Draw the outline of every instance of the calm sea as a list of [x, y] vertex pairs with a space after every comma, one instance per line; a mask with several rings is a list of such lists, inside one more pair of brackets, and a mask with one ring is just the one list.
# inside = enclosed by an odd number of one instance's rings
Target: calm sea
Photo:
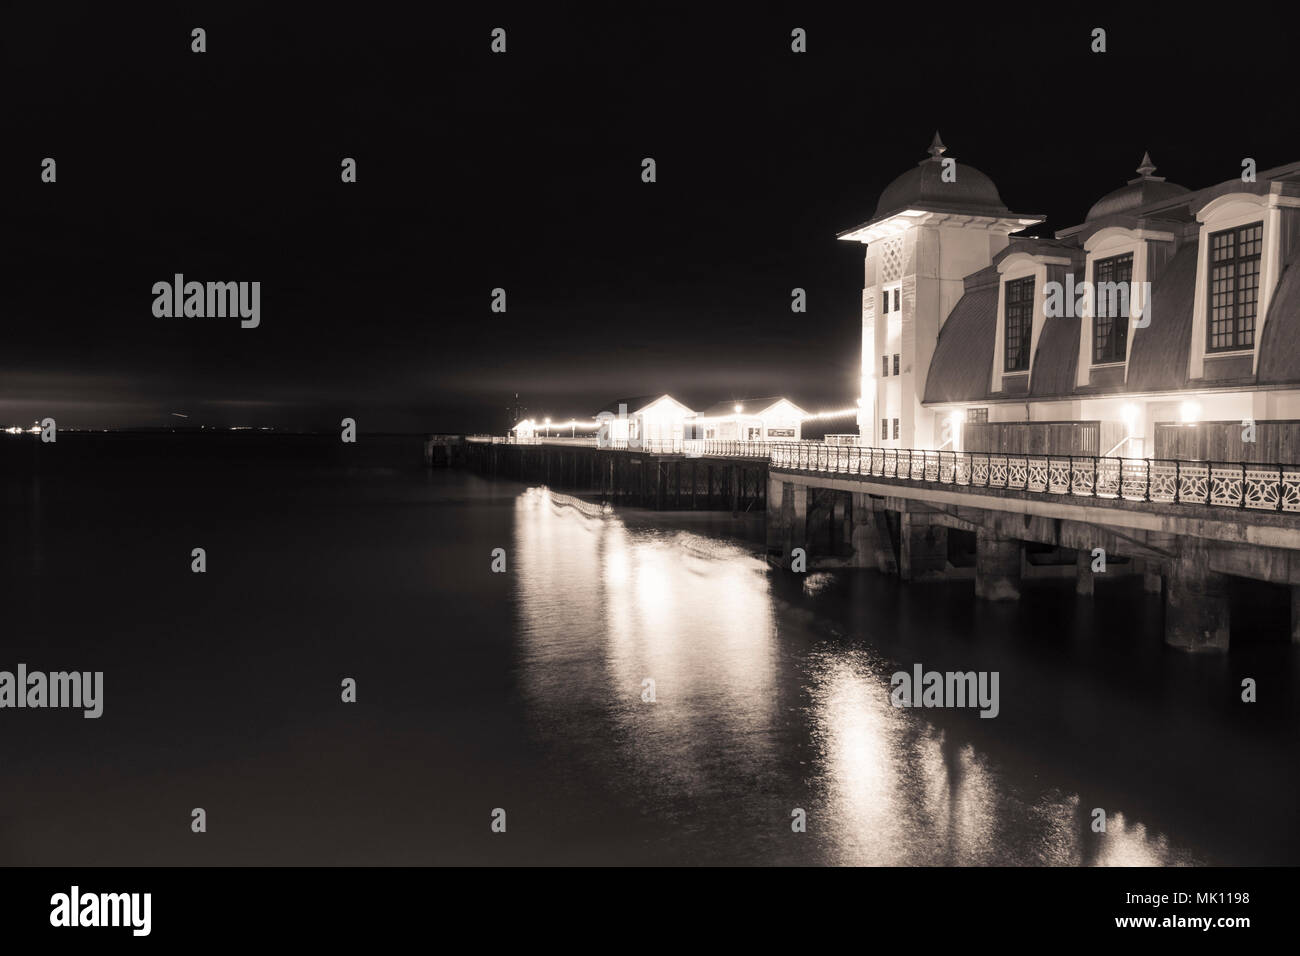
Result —
[[[91, 438], [66, 434], [53, 446], [22, 438], [0, 441], [4, 493], [1, 669], [104, 671], [104, 717], [88, 721], [77, 711], [0, 709], [0, 864], [134, 865], [163, 864], [813, 863], [901, 865], [1299, 863], [1300, 647], [1244, 643], [1226, 657], [1192, 657], [1164, 649], [1158, 604], [1132, 579], [1101, 580], [1094, 601], [1075, 598], [1070, 580], [1033, 582], [1016, 605], [977, 604], [970, 581], [912, 586], [866, 570], [795, 575], [768, 569], [761, 556], [762, 523], [599, 510], [548, 490], [421, 466], [419, 440], [394, 438], [354, 447], [314, 438]], [[926, 670], [998, 671], [1000, 715], [986, 720], [975, 710], [893, 708], [889, 675], [921, 663]], [[1258, 680], [1259, 703], [1239, 703], [1242, 678]], [[206, 810], [207, 833], [191, 833], [191, 810]], [[357, 703], [340, 701], [343, 679], [357, 681]], [[207, 572], [191, 572], [193, 548], [206, 549]], [[491, 572], [495, 548], [505, 549], [507, 572]], [[1092, 832], [1094, 808], [1106, 811], [1106, 833]], [[496, 808], [505, 811], [506, 833], [489, 829]], [[793, 811], [804, 811], [807, 832], [791, 832]]]

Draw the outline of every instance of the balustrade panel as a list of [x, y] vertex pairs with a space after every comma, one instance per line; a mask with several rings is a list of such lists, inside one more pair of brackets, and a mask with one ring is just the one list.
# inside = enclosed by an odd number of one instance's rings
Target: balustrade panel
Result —
[[1241, 502], [1244, 489], [1244, 471], [1242, 466], [1225, 463], [1210, 463], [1210, 496], [1211, 504], [1222, 506], [1238, 506]]
[[[602, 448], [692, 456], [738, 457], [770, 462], [774, 466], [822, 473], [891, 478], [949, 485], [1165, 503], [1180, 503], [1300, 513], [1300, 466], [1080, 456], [1062, 457], [883, 448], [857, 445], [832, 445], [818, 441], [781, 442], [704, 439], [611, 440]], [[478, 441], [501, 443], [539, 443], [538, 439], [486, 436]]]

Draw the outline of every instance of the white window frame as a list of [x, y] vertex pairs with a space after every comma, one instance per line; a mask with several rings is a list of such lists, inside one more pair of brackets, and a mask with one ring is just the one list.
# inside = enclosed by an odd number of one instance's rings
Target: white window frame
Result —
[[1080, 349], [1076, 369], [1076, 386], [1086, 386], [1090, 383], [1090, 370], [1123, 365], [1125, 382], [1135, 336], [1134, 319], [1140, 319], [1139, 308], [1144, 313], [1150, 306], [1149, 302], [1142, 301], [1140, 291], [1136, 300], [1129, 303], [1130, 322], [1127, 336], [1125, 358], [1121, 361], [1093, 364], [1093, 315], [1091, 306], [1095, 304], [1095, 262], [1128, 253], [1133, 255], [1132, 283], [1136, 289], [1142, 289], [1150, 277], [1150, 241], [1174, 242], [1173, 233], [1159, 231], [1131, 229], [1116, 226], [1102, 229], [1091, 235], [1083, 244], [1086, 254], [1084, 279], [1093, 290], [1080, 323]]
[[[1207, 354], [1212, 360], [1250, 355], [1252, 359], [1252, 374], [1257, 374], [1265, 323], [1281, 272], [1281, 212], [1283, 208], [1300, 208], [1300, 197], [1285, 196], [1271, 190], [1267, 193], [1235, 192], [1220, 196], [1201, 207], [1195, 215], [1200, 226], [1193, 312], [1193, 322], [1188, 374], [1190, 379], [1203, 379]], [[1263, 235], [1259, 288], [1253, 348], [1207, 353], [1206, 344], [1208, 313], [1208, 247], [1210, 234], [1247, 225], [1262, 221]], [[1271, 189], [1277, 189], [1283, 184], [1273, 183]]]
[[[998, 264], [998, 295], [994, 358], [991, 381], [991, 392], [1001, 392], [1003, 380], [1006, 376], [1033, 375], [1033, 365], [1045, 317], [1045, 287], [1047, 279], [1047, 269], [1049, 265], [1070, 265], [1072, 260], [1063, 257], [1037, 256], [1026, 253], [1012, 253]], [[1034, 278], [1034, 301], [1029, 348], [1029, 366], [1026, 372], [1005, 372], [1006, 286], [1008, 282], [1031, 276]]]

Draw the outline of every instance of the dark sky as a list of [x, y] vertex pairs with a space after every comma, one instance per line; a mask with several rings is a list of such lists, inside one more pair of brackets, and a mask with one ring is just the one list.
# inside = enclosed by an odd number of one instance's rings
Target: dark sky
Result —
[[[858, 371], [862, 246], [834, 240], [836, 232], [870, 218], [882, 187], [921, 159], [937, 127], [954, 157], [991, 175], [1012, 210], [1048, 213], [1048, 230], [1078, 223], [1093, 200], [1131, 178], [1145, 148], [1170, 180], [1195, 188], [1236, 176], [1246, 155], [1264, 168], [1299, 159], [1289, 23], [1262, 32], [1257, 16], [1222, 25], [1181, 8], [1196, 25], [1174, 31], [1170, 17], [1006, 8], [965, 20], [924, 4], [895, 6], [893, 25], [867, 4], [856, 14], [792, 5], [780, 16], [736, 5], [722, 15], [650, 4], [456, 12], [436, 4], [307, 6], [297, 13], [229, 2], [162, 5], [149, 14], [116, 5], [19, 4], [5, 12], [0, 38], [5, 96], [0, 321], [0, 426], [55, 415], [61, 427], [112, 427], [187, 423], [333, 427], [346, 414], [368, 430], [501, 430], [514, 391], [537, 417], [590, 416], [606, 398], [666, 391], [699, 405], [739, 396], [786, 394], [810, 410], [852, 405]], [[262, 326], [244, 331], [234, 319], [153, 317], [151, 285], [178, 272], [194, 279], [262, 282]], [[1089, 52], [1092, 27], [1108, 27], [1108, 53]], [[809, 313], [790, 313], [790, 288], [807, 289]], [[492, 27], [508, 30], [508, 53], [488, 52]], [[790, 29], [808, 30], [809, 53], [790, 53]], [[340, 183], [342, 157], [357, 158], [358, 184]], [[192, 27], [207, 29], [208, 52], [190, 53]], [[40, 183], [40, 161], [57, 159], [58, 183]], [[491, 289], [507, 289], [508, 313], [489, 311]], [[640, 161], [656, 158], [658, 183], [641, 183]]]

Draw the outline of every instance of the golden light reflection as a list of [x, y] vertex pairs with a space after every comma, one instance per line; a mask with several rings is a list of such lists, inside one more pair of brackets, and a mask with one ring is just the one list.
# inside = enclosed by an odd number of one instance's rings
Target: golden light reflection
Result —
[[[525, 663], [522, 678], [533, 705], [544, 710], [547, 726], [556, 726], [581, 713], [586, 721], [595, 709], [607, 726], [573, 728], [618, 742], [639, 783], [666, 800], [724, 776], [741, 780], [764, 771], [774, 759], [765, 732], [775, 720], [775, 630], [764, 562], [741, 547], [692, 533], [629, 528], [619, 516], [595, 517], [565, 506], [559, 496], [534, 488], [516, 502], [515, 553]], [[655, 702], [642, 701], [644, 680], [654, 680]]]
[[1105, 834], [1094, 834], [1077, 797], [1023, 793], [969, 742], [960, 742], [921, 711], [894, 708], [889, 700], [889, 666], [859, 651], [822, 652], [811, 664], [811, 718], [821, 760], [818, 816], [829, 835], [827, 842], [833, 862], [858, 865], [1087, 865], [1166, 866], [1193, 863], [1191, 854], [1173, 848], [1165, 836], [1150, 834], [1141, 823], [1131, 823], [1118, 811], [1110, 814]]
[[[703, 535], [641, 527], [582, 502], [535, 488], [517, 497], [511, 562], [522, 642], [519, 678], [535, 723], [553, 744], [590, 757], [606, 786], [631, 791], [630, 804], [653, 820], [693, 826], [692, 840], [718, 839], [727, 853], [767, 858], [753, 848], [788, 826], [790, 806], [808, 808], [808, 841], [820, 862], [878, 865], [1177, 865], [1193, 859], [1118, 810], [1111, 812], [1106, 834], [1094, 834], [1080, 797], [1000, 768], [1025, 762], [1012, 748], [988, 753], [961, 714], [892, 707], [888, 676], [899, 666], [850, 643], [814, 638], [808, 613], [776, 600], [765, 563], [742, 547]], [[832, 585], [831, 576], [808, 576], [808, 596]], [[641, 700], [645, 679], [654, 680], [655, 702]]]

